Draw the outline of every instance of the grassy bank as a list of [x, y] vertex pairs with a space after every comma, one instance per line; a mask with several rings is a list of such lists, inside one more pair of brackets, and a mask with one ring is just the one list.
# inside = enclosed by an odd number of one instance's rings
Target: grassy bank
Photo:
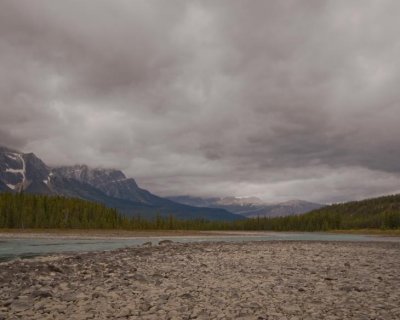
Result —
[[25, 235], [33, 235], [31, 236], [40, 235], [58, 236], [75, 237], [155, 237], [190, 236], [203, 236], [221, 234], [218, 232], [189, 230], [131, 230], [109, 229], [61, 229], [53, 228], [49, 229], [39, 228], [29, 228], [25, 229], [13, 228], [0, 228], [0, 236]]
[[391, 229], [393, 230], [385, 229], [352, 229], [350, 230], [334, 230], [330, 231], [331, 233], [344, 234], [353, 234], [368, 235], [387, 236], [400, 236], [400, 229]]
[[[272, 232], [296, 233], [305, 231], [254, 231], [222, 230], [207, 231], [195, 230], [132, 230], [110, 229], [61, 229], [53, 228], [49, 229], [37, 228], [20, 229], [16, 228], [0, 228], [0, 237], [57, 237], [76, 237], [89, 238], [93, 237], [106, 238], [120, 237], [124, 238], [133, 237], [160, 237], [211, 236], [229, 236], [254, 235], [264, 234]], [[342, 230], [314, 231], [319, 233], [350, 234], [366, 235], [387, 236], [400, 237], [400, 229], [394, 230], [368, 229], [353, 229], [351, 230]]]

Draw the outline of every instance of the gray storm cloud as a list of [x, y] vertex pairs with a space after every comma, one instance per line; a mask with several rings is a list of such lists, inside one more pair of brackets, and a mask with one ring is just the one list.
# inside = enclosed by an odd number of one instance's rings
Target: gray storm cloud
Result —
[[260, 1], [124, 1], [19, 1], [3, 0], [0, 7], [0, 143], [34, 153], [50, 164], [86, 163], [90, 165], [121, 168], [129, 175], [135, 177], [142, 186], [162, 195], [172, 194], [257, 196], [270, 201], [297, 198], [326, 202], [355, 199], [400, 191], [400, 92], [398, 88], [400, 74], [399, 1]]

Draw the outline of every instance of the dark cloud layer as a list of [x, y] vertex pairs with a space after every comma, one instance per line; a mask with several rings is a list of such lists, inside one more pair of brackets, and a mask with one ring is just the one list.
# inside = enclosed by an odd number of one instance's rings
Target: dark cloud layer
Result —
[[137, 179], [141, 185], [163, 195], [175, 194], [257, 196], [269, 200], [299, 198], [325, 202], [340, 201], [400, 191], [400, 93], [398, 86], [400, 75], [400, 40], [398, 36], [400, 5], [398, 1], [316, 1], [305, 0], [277, 1], [148, 1], [107, 0], [65, 2], [49, 0], [40, 2], [3, 0], [0, 7], [0, 143], [36, 153], [51, 164], [87, 163], [91, 165], [118, 167]]

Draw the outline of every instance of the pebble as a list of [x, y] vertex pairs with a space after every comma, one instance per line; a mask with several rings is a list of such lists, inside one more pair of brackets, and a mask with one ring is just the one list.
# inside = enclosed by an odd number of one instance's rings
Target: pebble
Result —
[[345, 319], [400, 319], [400, 267], [400, 243], [272, 242], [222, 243], [203, 243], [183, 244], [161, 241], [159, 246], [144, 245], [139, 247], [68, 256], [56, 255], [47, 258], [37, 258], [0, 263], [0, 320], [11, 319], [166, 319], [252, 319], [256, 320]]

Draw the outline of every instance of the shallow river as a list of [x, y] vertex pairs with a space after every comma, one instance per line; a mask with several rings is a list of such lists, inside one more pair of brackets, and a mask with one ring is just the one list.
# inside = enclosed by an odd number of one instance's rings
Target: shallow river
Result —
[[4, 261], [16, 258], [26, 258], [53, 253], [70, 252], [103, 251], [132, 246], [137, 246], [150, 241], [155, 244], [162, 240], [168, 239], [177, 242], [187, 243], [188, 242], [202, 242], [206, 241], [210, 242], [221, 241], [233, 242], [256, 241], [355, 241], [359, 242], [378, 241], [383, 241], [400, 242], [400, 237], [384, 237], [360, 235], [335, 234], [317, 233], [279, 233], [270, 232], [266, 233], [259, 233], [251, 235], [229, 235], [207, 236], [183, 236], [175, 237], [171, 236], [161, 237], [146, 237], [86, 239], [70, 238], [50, 238], [46, 239], [34, 238], [26, 238], [20, 239], [0, 237], [0, 261]]

